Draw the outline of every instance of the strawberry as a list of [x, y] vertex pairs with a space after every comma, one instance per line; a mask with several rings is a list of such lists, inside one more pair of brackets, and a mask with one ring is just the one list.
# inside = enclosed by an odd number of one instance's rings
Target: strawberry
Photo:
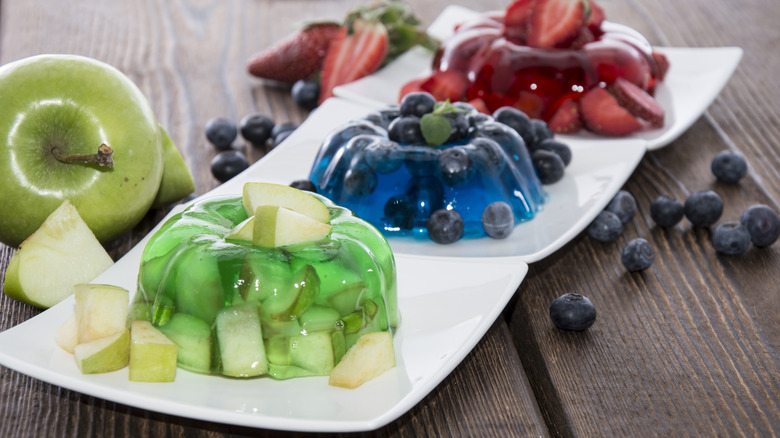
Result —
[[580, 29], [584, 26], [587, 20], [587, 10], [585, 0], [537, 0], [530, 14], [527, 44], [532, 47], [543, 48], [565, 47], [580, 33]]
[[567, 99], [562, 102], [549, 121], [548, 125], [553, 132], [557, 134], [565, 134], [577, 132], [582, 129], [583, 123], [580, 114], [579, 104], [573, 99]]
[[528, 29], [528, 25], [530, 14], [537, 0], [516, 0], [508, 6], [505, 12], [504, 19], [504, 35], [509, 39], [519, 44], [523, 44], [525, 42]]
[[289, 83], [308, 78], [319, 71], [331, 42], [340, 29], [337, 23], [324, 22], [312, 24], [297, 32], [288, 36], [270, 47], [252, 56], [248, 62], [247, 67], [248, 72], [257, 77]]
[[443, 101], [448, 100], [452, 102], [463, 100], [466, 95], [466, 91], [469, 84], [468, 80], [464, 73], [453, 70], [437, 70], [420, 85], [422, 89], [433, 95], [437, 101]]
[[485, 114], [489, 114], [491, 113], [487, 105], [483, 99], [479, 98], [475, 98], [468, 101], [468, 103], [472, 105], [475, 109], [481, 113]]
[[606, 19], [606, 14], [602, 7], [597, 4], [592, 0], [588, 0], [590, 8], [590, 15], [587, 24], [588, 29], [593, 33], [597, 35], [601, 34], [601, 26], [602, 22]]
[[665, 55], [656, 51], [652, 51], [652, 57], [656, 64], [658, 68], [658, 80], [663, 81], [668, 70], [670, 65], [668, 60]]
[[629, 81], [622, 78], [619, 78], [609, 86], [609, 90], [616, 99], [619, 104], [635, 116], [645, 120], [654, 127], [659, 127], [663, 126], [664, 117], [665, 111], [651, 95], [636, 85]]
[[580, 100], [580, 106], [582, 118], [585, 125], [589, 130], [597, 134], [612, 136], [625, 136], [642, 129], [642, 123], [624, 108], [620, 106], [617, 100], [605, 89], [600, 87], [596, 87], [587, 92]]

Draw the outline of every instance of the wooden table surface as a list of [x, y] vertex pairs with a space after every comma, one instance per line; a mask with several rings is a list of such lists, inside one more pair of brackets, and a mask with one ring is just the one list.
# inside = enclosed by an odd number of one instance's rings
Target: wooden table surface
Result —
[[[737, 220], [744, 207], [761, 202], [780, 212], [780, 51], [780, 11], [775, 0], [661, 0], [652, 2], [600, 0], [609, 19], [635, 27], [655, 45], [688, 47], [741, 46], [745, 54], [732, 79], [704, 115], [668, 147], [647, 153], [625, 186], [638, 200], [639, 211], [616, 244], [600, 244], [582, 234], [553, 255], [534, 264], [505, 311], [465, 360], [418, 405], [389, 425], [371, 433], [381, 436], [776, 436], [780, 435], [780, 244], [732, 257], [715, 254], [708, 229], [693, 229], [686, 221], [667, 231], [654, 226], [649, 214], [649, 202], [664, 193], [683, 199], [695, 191], [712, 189], [725, 199], [725, 212], [720, 222]], [[119, 68], [138, 84], [187, 160], [200, 195], [219, 185], [208, 170], [213, 151], [202, 134], [206, 120], [219, 115], [237, 120], [254, 109], [272, 116], [279, 122], [301, 122], [308, 114], [293, 104], [287, 91], [248, 77], [244, 62], [253, 53], [292, 31], [296, 24], [309, 19], [340, 16], [359, 1], [315, 0], [175, 1], [151, 0], [127, 2], [26, 0], [0, 2], [0, 63], [42, 53], [76, 53], [100, 59]], [[0, 367], [0, 436], [178, 436], [197, 437], [273, 435], [277, 433], [165, 415], [78, 394]], [[565, 332], [553, 328], [548, 315], [549, 302], [567, 291], [589, 296], [598, 309], [598, 321], [586, 332]], [[715, 154], [724, 149], [740, 150], [749, 160], [749, 175], [737, 185], [717, 184], [708, 167]], [[620, 263], [619, 250], [633, 237], [646, 237], [656, 250], [655, 265], [641, 273], [627, 273]], [[418, 0], [408, 2], [425, 23], [430, 23], [448, 3], [483, 10], [504, 8], [509, 0], [456, 1]], [[0, 330], [8, 329], [38, 314], [38, 310], [1, 296], [0, 301]], [[134, 231], [108, 247], [115, 259], [129, 250], [165, 214], [166, 210], [151, 212]], [[0, 280], [14, 249], [0, 245]], [[252, 162], [262, 157], [261, 150], [246, 148]]]

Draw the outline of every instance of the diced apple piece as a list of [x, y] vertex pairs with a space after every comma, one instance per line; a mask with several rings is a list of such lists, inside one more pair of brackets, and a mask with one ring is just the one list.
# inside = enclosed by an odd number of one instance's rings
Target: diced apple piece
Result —
[[222, 366], [222, 373], [227, 376], [238, 377], [249, 377], [262, 375], [268, 372], [268, 367], [261, 329], [259, 309], [256, 305], [250, 304], [226, 307], [220, 310], [216, 317], [216, 334]]
[[276, 247], [320, 240], [326, 238], [332, 228], [329, 224], [323, 223], [284, 207], [269, 205], [260, 205], [255, 211], [254, 219], [253, 242], [256, 246], [267, 247]]
[[174, 313], [168, 322], [158, 329], [177, 345], [177, 362], [182, 368], [201, 373], [209, 373], [211, 369], [212, 348], [211, 329], [209, 324], [194, 316], [182, 313]]
[[250, 242], [250, 244], [253, 240], [254, 220], [254, 216], [250, 216], [250, 217], [234, 227], [225, 237], [226, 240], [243, 241]]
[[130, 352], [130, 330], [126, 328], [119, 333], [87, 342], [78, 344], [74, 349], [74, 357], [79, 368], [83, 374], [91, 374], [111, 372], [123, 368], [128, 365]]
[[101, 284], [77, 284], [75, 288], [75, 314], [79, 344], [85, 343], [119, 333], [127, 327], [127, 317], [129, 309], [129, 292], [125, 289], [116, 286]]
[[106, 251], [69, 201], [65, 200], [44, 222], [39, 229], [21, 244], [19, 250], [11, 257], [5, 276], [4, 293], [13, 299], [42, 308], [49, 308], [72, 294], [74, 285], [91, 281], [98, 275], [112, 265], [113, 261]]
[[344, 355], [341, 360], [332, 370], [329, 377], [329, 385], [346, 388], [353, 389], [395, 367], [395, 358], [392, 337], [389, 332], [372, 332], [362, 335], [356, 342]]
[[330, 332], [315, 332], [290, 338], [290, 356], [292, 365], [296, 366], [309, 371], [316, 375], [328, 375], [334, 367], [335, 360], [332, 340]]
[[284, 207], [315, 220], [324, 223], [328, 223], [330, 219], [329, 211], [325, 205], [316, 198], [305, 192], [288, 186], [277, 184], [257, 182], [249, 182], [244, 185], [242, 198], [245, 209], [248, 215], [254, 215], [258, 206], [265, 205], [270, 205]]
[[129, 369], [129, 380], [147, 382], [171, 382], [175, 379], [177, 363], [177, 346], [148, 321], [136, 320], [131, 323], [130, 333], [131, 335]]
[[55, 336], [56, 344], [61, 348], [69, 353], [73, 354], [75, 347], [78, 343], [77, 324], [75, 314], [69, 317], [58, 329]]

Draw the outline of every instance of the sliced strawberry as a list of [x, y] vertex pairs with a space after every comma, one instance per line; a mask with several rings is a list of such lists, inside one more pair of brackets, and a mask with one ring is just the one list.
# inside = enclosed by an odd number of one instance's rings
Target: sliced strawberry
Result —
[[547, 124], [554, 133], [563, 134], [578, 132], [584, 126], [580, 114], [580, 109], [578, 103], [573, 99], [567, 99], [562, 102]]
[[658, 68], [658, 80], [663, 81], [668, 70], [670, 65], [669, 61], [665, 55], [656, 51], [652, 51], [652, 57], [656, 64]]
[[289, 83], [310, 77], [321, 69], [324, 58], [333, 39], [339, 31], [339, 25], [334, 23], [317, 23], [308, 26], [300, 31], [290, 35], [268, 48], [252, 56], [249, 60], [247, 66], [248, 73], [258, 77]]
[[526, 38], [528, 31], [529, 19], [536, 0], [516, 0], [508, 6], [505, 12], [504, 19], [504, 33], [506, 37], [514, 42], [521, 44], [525, 43]]
[[590, 8], [590, 15], [587, 24], [588, 29], [593, 33], [597, 35], [601, 33], [601, 26], [602, 22], [606, 19], [606, 14], [602, 7], [592, 0], [588, 0]]
[[537, 0], [529, 18], [529, 26], [527, 40], [527, 44], [532, 47], [545, 48], [564, 47], [576, 38], [587, 19], [585, 0]]
[[642, 89], [631, 82], [619, 77], [618, 79], [609, 86], [609, 90], [613, 95], [621, 106], [627, 109], [631, 114], [644, 120], [654, 127], [659, 127], [663, 126], [665, 111], [652, 96]]
[[469, 101], [470, 104], [481, 113], [486, 114], [490, 114], [490, 111], [488, 106], [484, 100], [480, 98], [476, 98]]
[[597, 87], [584, 94], [580, 101], [580, 106], [582, 118], [585, 125], [589, 130], [597, 134], [612, 136], [624, 136], [640, 130], [642, 127], [642, 123], [623, 107], [619, 105], [616, 99], [605, 88]]
[[399, 92], [398, 102], [400, 102], [404, 96], [412, 92], [425, 91], [421, 86], [424, 82], [428, 80], [428, 76], [425, 77], [417, 78], [409, 81], [402, 86]]
[[443, 101], [448, 100], [452, 102], [463, 100], [465, 98], [467, 89], [469, 84], [468, 80], [465, 74], [454, 70], [437, 70], [420, 85], [423, 90], [429, 92], [435, 97], [437, 101]]
[[342, 26], [332, 43], [324, 60], [321, 76], [321, 90], [319, 102], [321, 103], [326, 99], [333, 96], [333, 89], [337, 86], [351, 82], [363, 77], [373, 72], [381, 66], [388, 52], [388, 35], [386, 27], [378, 21], [357, 17]]

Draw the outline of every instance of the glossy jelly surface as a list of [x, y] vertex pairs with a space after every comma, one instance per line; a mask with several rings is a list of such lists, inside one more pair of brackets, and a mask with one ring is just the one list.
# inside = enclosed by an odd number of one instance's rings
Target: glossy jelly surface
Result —
[[[395, 261], [384, 237], [375, 229], [346, 210], [315, 194], [329, 209], [333, 229], [327, 238], [319, 241], [274, 248], [257, 247], [248, 242], [227, 241], [224, 235], [248, 217], [240, 197], [219, 197], [200, 201], [168, 220], [151, 239], [144, 250], [138, 281], [138, 291], [131, 309], [133, 317], [149, 319], [165, 333], [171, 330], [184, 339], [179, 345], [179, 366], [196, 372], [224, 374], [217, 329], [218, 315], [226, 309], [252, 309], [259, 318], [268, 376], [280, 379], [311, 375], [326, 375], [360, 334], [377, 331], [393, 331], [400, 319], [397, 303]], [[182, 349], [196, 342], [210, 351], [210, 357], [202, 351], [189, 351], [200, 359], [183, 360]], [[193, 333], [172, 328], [184, 319]], [[196, 327], [203, 327], [201, 339], [194, 341]]]

